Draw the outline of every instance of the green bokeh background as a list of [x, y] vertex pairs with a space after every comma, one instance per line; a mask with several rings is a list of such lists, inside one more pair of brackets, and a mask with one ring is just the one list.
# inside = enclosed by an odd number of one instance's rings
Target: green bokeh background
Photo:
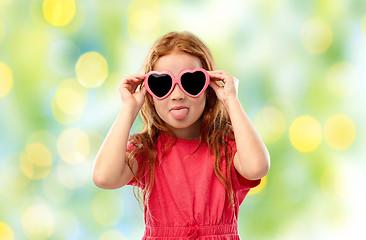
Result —
[[[141, 239], [144, 230], [143, 215], [130, 187], [111, 191], [101, 190], [93, 185], [91, 175], [93, 160], [121, 105], [117, 89], [122, 78], [128, 74], [138, 73], [144, 58], [152, 44], [158, 37], [171, 31], [189, 31], [200, 37], [212, 51], [218, 68], [226, 70], [240, 79], [239, 96], [244, 108], [262, 135], [271, 155], [271, 169], [262, 190], [247, 197], [240, 209], [239, 232], [242, 239], [365, 239], [364, 223], [366, 194], [365, 131], [364, 122], [365, 116], [366, 2], [362, 0], [324, 0], [320, 1], [258, 0], [243, 1], [235, 0], [190, 1], [146, 0], [77, 0], [75, 15], [66, 26], [55, 26], [45, 19], [42, 0], [0, 0], [0, 62], [11, 68], [13, 85], [9, 92], [0, 99], [0, 239]], [[89, 52], [98, 52], [108, 63], [108, 76], [101, 86], [89, 88], [77, 81], [76, 64], [81, 55]], [[53, 103], [60, 84], [69, 79], [80, 86], [76, 87], [87, 95], [78, 116], [66, 116], [70, 121], [61, 121]], [[289, 136], [292, 123], [301, 116], [311, 116], [320, 127], [320, 140], [312, 151], [301, 152]], [[329, 141], [326, 127], [331, 117], [341, 114], [351, 121], [351, 128], [341, 124], [329, 131], [342, 140], [355, 129], [355, 137], [342, 149], [336, 149]], [[84, 137], [81, 146], [71, 138], [66, 151], [59, 147], [63, 135], [72, 132]], [[29, 148], [36, 143], [43, 145], [43, 150], [31, 155]], [[141, 122], [138, 118], [131, 131], [136, 132], [141, 129]], [[71, 158], [64, 157], [69, 148], [74, 149]], [[52, 161], [47, 165], [37, 158]], [[60, 6], [66, 2], [54, 0]]]

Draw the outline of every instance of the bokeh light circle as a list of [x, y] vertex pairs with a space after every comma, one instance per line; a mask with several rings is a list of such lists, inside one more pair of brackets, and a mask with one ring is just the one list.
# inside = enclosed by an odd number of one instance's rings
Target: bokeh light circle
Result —
[[4, 97], [8, 94], [11, 89], [13, 85], [13, 77], [12, 72], [9, 66], [2, 62], [0, 62], [0, 98]]
[[70, 23], [74, 17], [76, 13], [76, 8], [75, 1], [73, 0], [44, 0], [43, 3], [43, 14], [47, 22], [56, 27], [64, 26]]
[[93, 216], [98, 223], [105, 226], [110, 226], [114, 224], [119, 221], [123, 214], [122, 203], [120, 196], [115, 192], [109, 191], [105, 191], [98, 193], [94, 198], [92, 202], [92, 212]]
[[75, 189], [83, 187], [83, 186], [89, 182], [90, 182], [91, 176], [92, 163], [87, 161], [86, 161], [79, 163], [70, 164], [63, 162], [65, 161], [60, 161], [56, 169], [58, 178], [61, 184], [69, 189]]
[[0, 239], [3, 240], [14, 240], [14, 235], [12, 229], [4, 222], [0, 221]]
[[342, 98], [347, 97], [352, 95], [356, 89], [359, 81], [358, 75], [356, 69], [350, 64], [346, 62], [341, 62], [333, 65], [330, 69], [327, 75], [326, 79], [327, 85], [330, 91], [336, 96]]
[[261, 192], [262, 192], [262, 191], [265, 187], [267, 183], [267, 176], [266, 176], [261, 179], [261, 183], [256, 187], [251, 189], [248, 194], [249, 195], [255, 195]]
[[326, 122], [324, 128], [324, 137], [327, 144], [332, 148], [336, 150], [344, 150], [350, 147], [354, 141], [356, 136], [356, 130], [355, 125], [352, 119], [347, 116], [343, 114], [337, 114], [330, 117]]
[[50, 209], [46, 206], [42, 204], [38, 204], [29, 207], [26, 209], [21, 218], [22, 225], [25, 232], [27, 236], [31, 239], [45, 239], [51, 236], [54, 230], [54, 217]]
[[313, 117], [308, 115], [304, 115], [297, 118], [293, 121], [290, 127], [289, 132], [290, 141], [294, 148], [301, 152], [310, 152], [315, 150], [319, 145], [321, 141], [322, 135], [322, 131], [320, 123]]
[[[72, 212], [68, 210], [62, 210], [60, 211], [56, 211], [55, 214], [55, 225], [57, 226], [54, 231], [53, 236], [57, 236], [59, 240], [60, 239], [73, 239], [77, 240], [79, 239], [83, 239], [86, 237], [81, 237], [80, 235], [84, 229], [81, 227], [82, 225], [75, 212]], [[83, 226], [85, 226], [85, 222], [83, 222]]]
[[21, 169], [19, 164], [19, 160], [21, 156], [21, 153], [15, 153], [4, 157], [6, 158], [1, 158], [0, 165], [0, 189], [3, 189], [11, 185], [13, 191], [1, 191], [2, 197], [6, 197], [10, 199], [20, 199], [17, 197], [21, 197], [25, 191], [31, 180], [23, 173]]
[[34, 143], [41, 143], [48, 147], [52, 152], [53, 150], [53, 146], [55, 146], [56, 140], [55, 136], [49, 131], [47, 130], [41, 129], [36, 131], [35, 131], [31, 134], [29, 136], [27, 140], [27, 144]]
[[43, 184], [43, 192], [47, 199], [53, 202], [57, 203], [61, 203], [66, 201], [72, 196], [73, 192], [73, 191], [67, 188], [67, 190], [65, 187], [60, 181], [56, 174], [50, 174], [44, 179]]
[[83, 85], [88, 88], [95, 88], [101, 86], [105, 81], [108, 75], [108, 66], [107, 62], [104, 57], [100, 54], [96, 52], [88, 52], [80, 56], [76, 64], [76, 75], [79, 82]]
[[140, 45], [147, 45], [154, 41], [158, 36], [160, 32], [160, 7], [159, 3], [155, 0], [151, 1], [141, 0], [136, 0], [131, 2], [128, 10], [129, 16], [128, 29], [128, 33], [131, 39], [136, 43]]
[[302, 41], [305, 48], [309, 53], [314, 54], [320, 54], [325, 52], [331, 45], [333, 41], [333, 35], [332, 30], [328, 24], [324, 21], [321, 19], [309, 19], [304, 25], [302, 31]]
[[47, 176], [51, 170], [53, 159], [51, 151], [42, 143], [35, 142], [27, 145], [25, 149], [25, 152], [21, 154], [20, 159], [20, 166], [22, 171], [24, 175], [31, 179], [41, 179]]
[[323, 194], [331, 200], [343, 198], [346, 194], [344, 190], [344, 180], [342, 174], [338, 166], [334, 165], [326, 168], [320, 177], [320, 186]]
[[88, 94], [87, 89], [80, 84], [76, 79], [68, 79], [61, 82], [57, 89], [55, 94], [51, 102], [51, 107], [52, 113], [55, 119], [62, 124], [70, 124], [74, 123], [78, 121], [82, 115], [86, 105], [88, 101]]
[[86, 102], [86, 98], [80, 92], [75, 89], [69, 88], [63, 88], [65, 89], [60, 89], [57, 91], [55, 96], [56, 102], [60, 109], [65, 113], [69, 115], [77, 114], [82, 112], [84, 109]]
[[74, 164], [83, 162], [86, 158], [90, 151], [90, 142], [89, 138], [87, 134], [81, 130], [76, 128], [72, 128], [66, 130], [62, 132], [57, 142], [57, 147], [59, 154], [64, 161], [70, 164]]
[[266, 107], [262, 109], [253, 117], [253, 122], [261, 137], [265, 143], [272, 143], [278, 141], [283, 135], [286, 129], [286, 123], [284, 115], [276, 108], [272, 107]]
[[55, 95], [55, 100], [57, 104], [61, 111], [68, 115], [76, 115], [82, 113], [86, 104], [88, 100], [87, 90], [82, 86], [78, 84], [78, 82], [74, 79], [69, 79], [64, 81], [59, 85], [59, 86]]
[[52, 155], [50, 151], [46, 146], [41, 143], [30, 143], [30, 144], [26, 146], [26, 152], [30, 159], [34, 165], [43, 167], [44, 166], [50, 166], [52, 163]]
[[1, 0], [0, 3], [0, 7], [5, 7], [10, 5], [15, 1], [13, 0]]
[[366, 15], [362, 18], [361, 25], [361, 29], [363, 36], [366, 42]]

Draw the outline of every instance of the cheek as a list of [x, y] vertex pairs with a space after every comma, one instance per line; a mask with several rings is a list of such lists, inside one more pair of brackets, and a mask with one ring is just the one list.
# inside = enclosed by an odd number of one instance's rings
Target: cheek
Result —
[[205, 94], [201, 96], [200, 96], [197, 102], [195, 102], [195, 106], [198, 111], [198, 112], [200, 116], [202, 115], [206, 105], [206, 96]]
[[158, 100], [154, 98], [153, 99], [153, 103], [155, 110], [161, 119], [162, 118], [163, 118], [162, 114], [164, 113], [164, 109], [168, 109], [167, 108], [165, 105], [167, 104], [164, 104], [164, 100]]

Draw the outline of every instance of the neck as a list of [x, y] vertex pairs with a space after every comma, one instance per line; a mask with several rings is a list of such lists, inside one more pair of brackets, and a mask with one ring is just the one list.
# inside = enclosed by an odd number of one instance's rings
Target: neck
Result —
[[197, 123], [187, 128], [174, 128], [170, 126], [170, 130], [174, 133], [177, 138], [192, 140], [201, 138], [200, 137], [201, 122], [200, 124], [199, 120]]

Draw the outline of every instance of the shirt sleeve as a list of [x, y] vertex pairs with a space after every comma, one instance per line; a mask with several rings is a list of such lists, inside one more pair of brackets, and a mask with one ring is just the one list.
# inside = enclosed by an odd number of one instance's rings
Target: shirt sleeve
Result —
[[250, 180], [240, 175], [240, 173], [235, 169], [234, 164], [234, 157], [237, 151], [237, 147], [235, 141], [229, 139], [227, 142], [231, 148], [232, 150], [232, 162], [231, 166], [232, 178], [233, 189], [235, 194], [236, 194], [239, 199], [240, 204], [241, 203], [250, 189], [255, 187], [259, 185], [261, 181], [261, 179], [255, 180]]
[[[139, 176], [142, 176], [142, 168], [141, 170], [142, 162], [142, 157], [140, 154], [136, 154], [135, 157], [136, 160], [138, 164], [138, 169], [137, 174], [140, 178], [140, 183], [134, 176], [133, 178], [127, 185], [135, 186], [140, 188], [143, 189], [145, 185], [145, 182], [143, 178]], [[134, 144], [130, 143], [129, 143], [126, 151], [129, 152], [130, 152], [137, 148], [136, 147]]]

